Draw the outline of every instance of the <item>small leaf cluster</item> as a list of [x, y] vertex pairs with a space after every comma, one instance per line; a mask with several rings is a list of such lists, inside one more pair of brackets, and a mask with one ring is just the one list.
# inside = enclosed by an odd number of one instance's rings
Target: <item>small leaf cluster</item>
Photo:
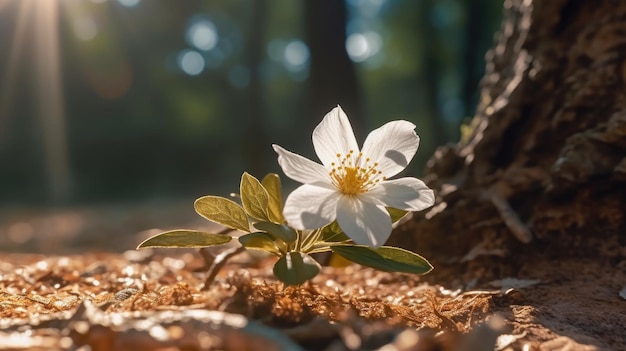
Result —
[[[243, 232], [238, 238], [239, 243], [246, 249], [263, 251], [278, 257], [273, 269], [274, 275], [287, 285], [299, 285], [316, 276], [320, 271], [320, 264], [310, 255], [330, 251], [350, 261], [384, 271], [420, 274], [426, 274], [433, 268], [425, 258], [408, 250], [387, 246], [376, 248], [353, 244], [335, 221], [321, 228], [310, 230], [297, 230], [287, 225], [283, 216], [283, 201], [280, 178], [277, 174], [269, 173], [261, 181], [245, 172], [241, 179], [239, 196], [241, 204], [224, 197], [214, 196], [203, 196], [195, 201], [194, 208], [199, 215], [211, 221], [236, 231]], [[181, 229], [164, 232], [150, 238], [141, 243], [138, 248], [166, 247], [171, 248], [197, 248], [227, 244], [234, 238], [228, 235]], [[400, 220], [408, 212], [388, 207], [393, 222]]]

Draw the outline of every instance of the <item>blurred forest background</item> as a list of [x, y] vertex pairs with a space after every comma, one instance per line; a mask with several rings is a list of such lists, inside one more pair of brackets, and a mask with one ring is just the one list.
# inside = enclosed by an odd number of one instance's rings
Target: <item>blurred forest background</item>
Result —
[[270, 171], [280, 173], [271, 142], [314, 158], [309, 134], [325, 113], [340, 103], [355, 126], [358, 140], [363, 141], [368, 131], [396, 118], [414, 121], [422, 141], [409, 172], [420, 176], [423, 166], [438, 145], [459, 139], [460, 125], [474, 112], [487, 49], [491, 46], [502, 16], [502, 0], [349, 0], [343, 1], [281, 0], [175, 1], [161, 0], [0, 0], [0, 207], [144, 201], [187, 198], [237, 191], [240, 174], [246, 170], [259, 177]]

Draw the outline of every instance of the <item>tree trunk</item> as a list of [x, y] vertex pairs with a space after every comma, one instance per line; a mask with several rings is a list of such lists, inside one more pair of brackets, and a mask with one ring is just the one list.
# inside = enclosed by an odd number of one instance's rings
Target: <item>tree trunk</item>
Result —
[[[481, 82], [481, 96], [474, 119], [459, 144], [439, 148], [428, 162], [425, 180], [438, 194], [436, 205], [430, 210], [417, 214], [394, 233], [390, 243], [410, 248], [429, 258], [436, 268], [432, 279], [443, 279], [436, 271], [455, 266], [457, 271], [474, 274], [488, 263], [499, 266], [486, 278], [499, 278], [522, 271], [531, 256], [555, 259], [578, 257], [603, 260], [610, 268], [624, 262], [626, 193], [626, 92], [624, 85], [626, 77], [626, 21], [626, 2], [616, 1], [551, 0], [506, 0], [505, 5], [505, 20], [494, 48], [488, 53], [486, 74]], [[486, 255], [484, 259], [472, 260], [473, 254], [467, 255], [473, 248]]]
[[259, 149], [258, 145], [269, 144], [267, 133], [265, 127], [268, 120], [265, 102], [264, 89], [261, 73], [265, 43], [265, 34], [267, 26], [267, 19], [268, 5], [267, 0], [258, 0], [253, 3], [251, 15], [252, 21], [250, 28], [248, 47], [248, 64], [250, 71], [250, 85], [248, 89], [248, 109], [245, 124], [246, 128], [244, 145], [245, 144], [246, 165], [252, 174], [265, 174], [269, 170], [264, 165], [268, 164], [264, 153], [258, 153]]
[[334, 107], [339, 104], [349, 117], [356, 130], [357, 135], [362, 134], [366, 119], [363, 114], [360, 97], [360, 90], [356, 74], [355, 68], [346, 51], [345, 45], [346, 39], [347, 9], [345, 2], [341, 1], [329, 1], [308, 0], [304, 1], [306, 41], [310, 49], [311, 58], [309, 79], [310, 83], [310, 118], [307, 124], [311, 131], [318, 122], [317, 121]]

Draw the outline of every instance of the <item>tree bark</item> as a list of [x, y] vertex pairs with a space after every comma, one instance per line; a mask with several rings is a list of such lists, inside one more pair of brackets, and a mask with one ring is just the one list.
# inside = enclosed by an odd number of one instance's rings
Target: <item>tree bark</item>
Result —
[[438, 267], [467, 263], [466, 269], [476, 268], [466, 256], [471, 249], [480, 246], [483, 252], [500, 252], [503, 257], [491, 256], [506, 271], [517, 270], [524, 258], [539, 254], [556, 258], [570, 256], [598, 258], [617, 264], [625, 247], [626, 171], [626, 44], [625, 29], [626, 2], [615, 1], [549, 0], [507, 0], [505, 4], [505, 19], [494, 48], [488, 52], [486, 73], [481, 82], [480, 100], [468, 133], [458, 144], [439, 148], [428, 162], [425, 180], [437, 193], [437, 201], [432, 209], [414, 215], [413, 219], [398, 228], [392, 237], [391, 243], [409, 248], [426, 256]]

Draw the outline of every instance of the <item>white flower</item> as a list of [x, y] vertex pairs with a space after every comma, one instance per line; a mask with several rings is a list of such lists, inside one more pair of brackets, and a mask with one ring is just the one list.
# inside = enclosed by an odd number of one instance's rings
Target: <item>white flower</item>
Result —
[[278, 145], [273, 145], [274, 150], [279, 154], [278, 161], [286, 176], [303, 184], [288, 196], [283, 213], [289, 225], [297, 229], [313, 229], [323, 227], [336, 219], [340, 227], [355, 243], [376, 247], [382, 245], [388, 238], [392, 229], [391, 217], [385, 207], [389, 207], [411, 211], [419, 211], [434, 205], [434, 193], [421, 180], [411, 177], [388, 180], [405, 168], [416, 153], [419, 143], [419, 138], [414, 131], [415, 125], [407, 121], [402, 120], [390, 122], [371, 132], [360, 150], [347, 116], [341, 108], [338, 106], [329, 112], [315, 129], [312, 136], [315, 151], [323, 165], [286, 150]]

